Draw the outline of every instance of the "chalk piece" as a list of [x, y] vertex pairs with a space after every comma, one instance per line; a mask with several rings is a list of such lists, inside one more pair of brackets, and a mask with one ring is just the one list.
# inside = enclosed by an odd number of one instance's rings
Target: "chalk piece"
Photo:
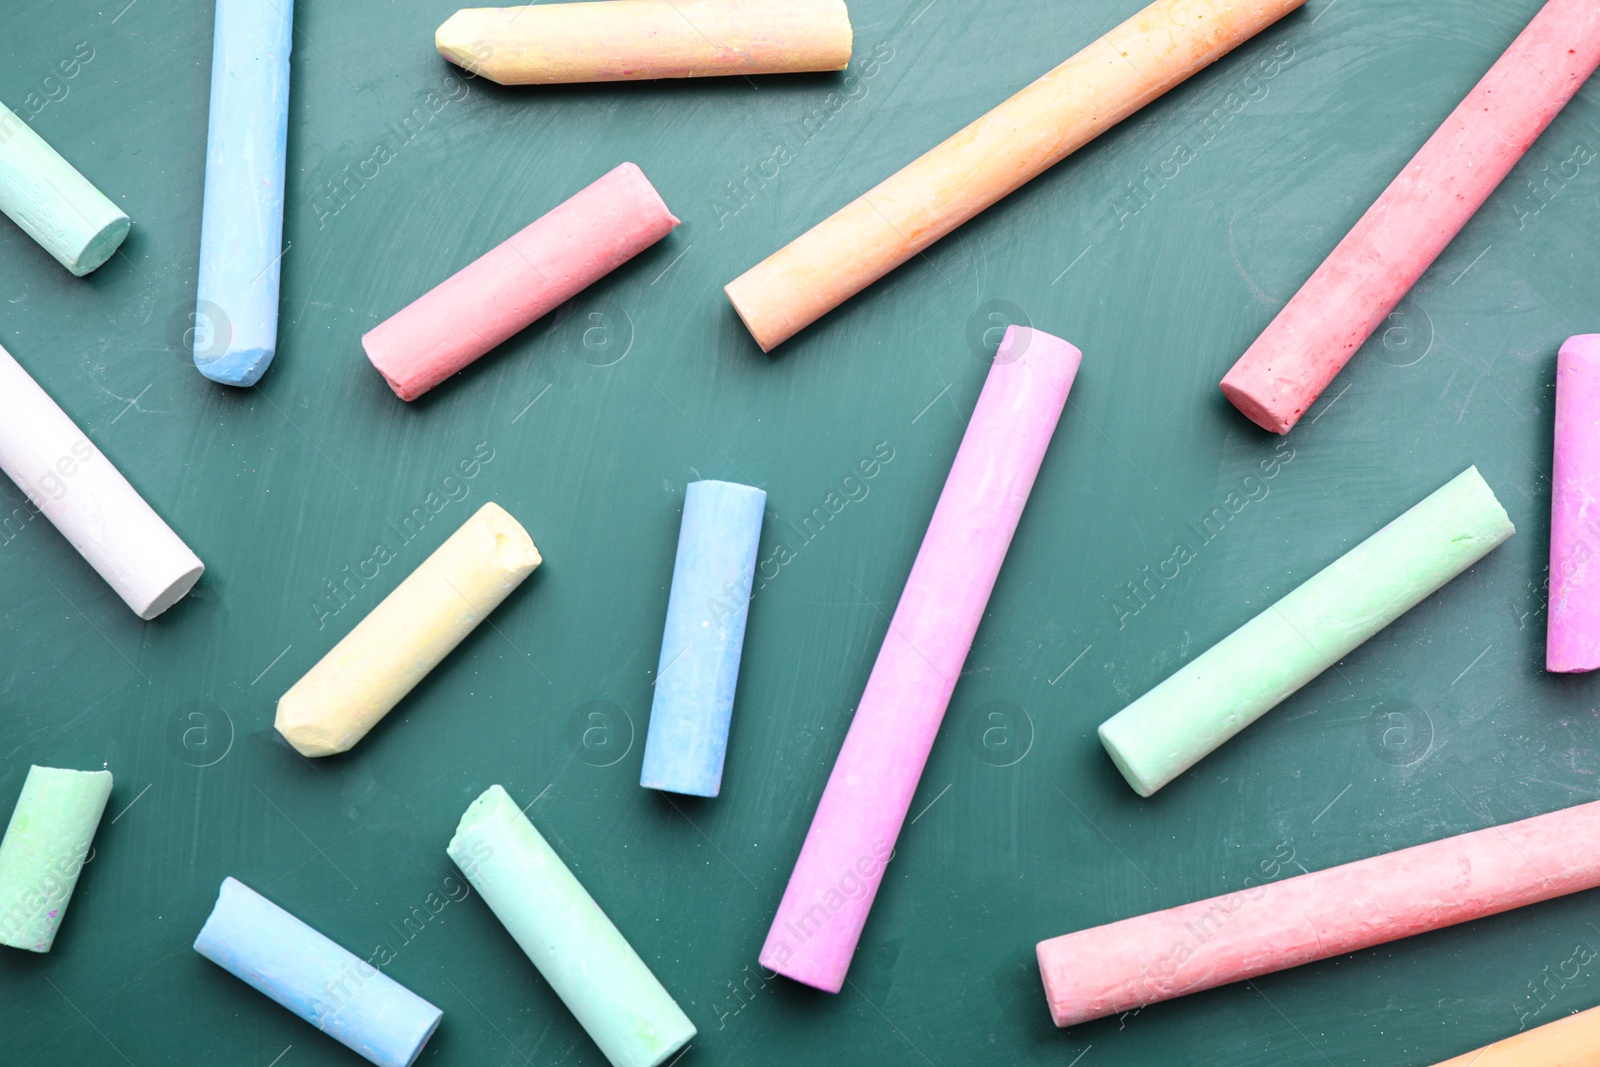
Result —
[[821, 990], [839, 992], [965, 660], [1081, 361], [1078, 348], [1038, 330], [1012, 326], [1006, 332], [964, 436], [759, 958], [763, 966]]
[[654, 1067], [665, 1062], [695, 1036], [696, 1029], [639, 956], [502, 787], [496, 784], [476, 799], [463, 816], [447, 852], [614, 1067]]
[[0, 209], [75, 276], [84, 276], [103, 265], [122, 244], [132, 224], [127, 216], [11, 110], [0, 103]]
[[541, 556], [526, 531], [500, 506], [490, 502], [469, 519], [280, 699], [274, 726], [299, 753], [315, 758], [347, 751], [360, 740], [542, 563]]
[[112, 788], [113, 776], [107, 771], [78, 771], [31, 766], [0, 847], [0, 944], [40, 953], [49, 953], [85, 863], [91, 858], [92, 842]]
[[1150, 796], [1490, 552], [1515, 532], [1509, 518], [1474, 466], [1423, 500], [1099, 727], [1099, 738], [1131, 786], [1142, 796]]
[[641, 776], [642, 787], [704, 797], [719, 795], [766, 499], [761, 489], [718, 481], [698, 481], [687, 488]]
[[1251, 886], [1240, 891], [1039, 942], [1037, 954], [1049, 1006], [1056, 1025], [1063, 1027], [1469, 921], [1600, 886], [1600, 801], [1315, 872]]
[[726, 286], [727, 296], [763, 350], [772, 349], [1109, 129], [1303, 4], [1306, 0], [1159, 0], [964, 129]]
[[366, 334], [361, 341], [370, 360], [402, 400], [413, 401], [666, 236], [679, 224], [637, 165], [623, 163]]
[[45, 515], [141, 619], [152, 620], [183, 598], [203, 574], [204, 565], [62, 410], [4, 348], [0, 346], [0, 467], [27, 496], [32, 506]]
[[205, 377], [223, 384], [244, 387], [255, 385], [271, 364], [277, 349], [282, 243], [293, 0], [217, 0], [216, 7], [194, 350], [195, 365]]
[[1600, 1007], [1554, 1021], [1436, 1065], [1436, 1067], [1600, 1067]]
[[1585, 672], [1600, 668], [1600, 333], [1570, 338], [1559, 352], [1557, 365], [1547, 645], [1547, 670], [1554, 672]]
[[379, 1067], [411, 1067], [442, 1020], [442, 1011], [232, 877], [223, 880], [216, 904], [194, 944], [194, 950]]
[[1550, 0], [1498, 61], [1222, 380], [1221, 389], [1240, 411], [1266, 430], [1287, 434], [1485, 202], [1600, 63], [1600, 7], [1591, 0]]
[[853, 32], [844, 0], [602, 0], [590, 2], [460, 10], [438, 29], [435, 43], [441, 55], [469, 71], [506, 85], [545, 84], [845, 70], [851, 57]]

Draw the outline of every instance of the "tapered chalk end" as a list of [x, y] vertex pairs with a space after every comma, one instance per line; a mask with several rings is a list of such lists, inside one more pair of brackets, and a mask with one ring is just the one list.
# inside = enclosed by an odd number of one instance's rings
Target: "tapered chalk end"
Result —
[[110, 259], [121, 246], [131, 229], [131, 220], [124, 213], [111, 220], [94, 235], [74, 258], [61, 261], [75, 276], [82, 277], [94, 271]]
[[[436, 48], [442, 57], [472, 74], [485, 77], [492, 81], [499, 82], [492, 69], [486, 66], [477, 53], [488, 49], [481, 40], [481, 33], [474, 31], [473, 26], [479, 20], [471, 10], [461, 10], [442, 23], [436, 32], [435, 40]], [[480, 38], [476, 41], [472, 40], [475, 35]]]
[[150, 621], [158, 617], [183, 599], [197, 584], [205, 569], [204, 565], [196, 560], [194, 566], [183, 572], [168, 586], [142, 605], [137, 604], [133, 605], [139, 617], [145, 621]]
[[200, 373], [211, 381], [237, 387], [253, 387], [266, 372], [275, 355], [275, 349], [254, 348], [246, 350], [230, 350], [217, 358], [209, 360], [196, 359], [195, 364]]
[[350, 736], [350, 731], [338, 728], [343, 720], [328, 715], [326, 710], [316, 706], [293, 688], [280, 699], [273, 728], [301, 755], [312, 758], [335, 755], [349, 750], [359, 738]]

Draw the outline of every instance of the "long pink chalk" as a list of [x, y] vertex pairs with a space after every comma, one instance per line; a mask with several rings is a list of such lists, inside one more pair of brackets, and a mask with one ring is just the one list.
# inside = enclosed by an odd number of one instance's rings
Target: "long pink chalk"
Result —
[[937, 733], [1017, 525], [1081, 361], [1080, 350], [1060, 339], [1022, 326], [1008, 329], [975, 409], [760, 956], [763, 966], [829, 993], [839, 991]]
[[1547, 645], [1547, 670], [1553, 672], [1585, 672], [1600, 668], [1600, 333], [1570, 338], [1559, 352], [1557, 370]]
[[679, 222], [635, 163], [623, 163], [362, 337], [367, 356], [402, 400], [414, 400], [666, 236]]
[[1311, 962], [1322, 960], [1600, 886], [1600, 801], [1508, 824], [1473, 832], [1044, 941], [1036, 947], [1047, 999], [1055, 1024], [1063, 1027]]
[[1287, 434], [1450, 243], [1600, 64], [1600, 4], [1592, 0], [1551, 0], [1224, 378], [1220, 388], [1239, 410], [1263, 428]]

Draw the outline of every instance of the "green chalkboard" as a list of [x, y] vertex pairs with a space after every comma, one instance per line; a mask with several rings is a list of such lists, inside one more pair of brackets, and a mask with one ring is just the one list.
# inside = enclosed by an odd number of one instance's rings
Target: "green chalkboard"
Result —
[[[1287, 441], [1264, 435], [1227, 406], [1215, 383], [1540, 6], [1537, 0], [1316, 0], [768, 357], [758, 351], [719, 290], [744, 269], [1134, 12], [1139, 0], [854, 0], [854, 74], [517, 90], [466, 80], [431, 48], [447, 0], [304, 0], [296, 20], [280, 355], [259, 388], [237, 392], [206, 382], [189, 365], [213, 10], [201, 0], [10, 0], [0, 11], [0, 95], [134, 218], [124, 253], [77, 281], [10, 224], [0, 225], [0, 338], [209, 564], [196, 593], [156, 622], [142, 625], [7, 482], [0, 496], [0, 810], [9, 811], [30, 763], [114, 770], [117, 787], [63, 932], [48, 957], [0, 950], [0, 1060], [7, 1064], [352, 1065], [362, 1061], [190, 951], [223, 876], [236, 876], [361, 955], [389, 948], [388, 972], [446, 1012], [423, 1064], [601, 1064], [598, 1052], [444, 855], [468, 801], [497, 781], [518, 799], [700, 1027], [687, 1064], [1428, 1064], [1599, 1001], [1600, 901], [1588, 894], [1061, 1032], [1050, 1025], [1032, 952], [1037, 939], [1239, 888], [1262, 865], [1290, 875], [1596, 798], [1597, 680], [1542, 673], [1554, 353], [1568, 335], [1600, 329], [1600, 89], [1587, 88]], [[998, 325], [1021, 319], [1080, 344], [1084, 366], [991, 603], [844, 992], [833, 997], [759, 975], [755, 958], [981, 384]], [[1096, 724], [1473, 462], [1519, 526], [1512, 541], [1149, 802], [1128, 790], [1094, 739]], [[656, 247], [421, 402], [400, 404], [362, 356], [359, 334], [622, 160], [640, 164], [685, 225]], [[271, 731], [275, 699], [477, 506], [492, 499], [523, 521], [547, 559], [538, 573], [349, 756], [312, 763]], [[770, 504], [722, 797], [669, 800], [636, 786], [684, 486], [701, 476], [760, 485]], [[1182, 540], [1197, 549], [1176, 578], [1146, 585]], [[846, 495], [843, 479], [873, 455], [878, 475]], [[396, 527], [418, 507], [429, 521], [406, 541]], [[1201, 541], [1195, 526], [1220, 507], [1227, 521]], [[370, 578], [379, 543], [395, 557]]]

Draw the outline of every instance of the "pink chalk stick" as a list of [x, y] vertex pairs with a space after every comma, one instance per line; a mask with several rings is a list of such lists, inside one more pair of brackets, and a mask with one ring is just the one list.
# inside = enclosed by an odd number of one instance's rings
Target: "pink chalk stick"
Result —
[[623, 163], [363, 336], [367, 356], [402, 400], [414, 400], [666, 236], [679, 222], [635, 163]]
[[1266, 430], [1287, 434], [1485, 202], [1549, 124], [1600, 65], [1600, 5], [1593, 0], [1551, 0], [1223, 379], [1221, 389], [1240, 411]]
[[1044, 332], [1014, 326], [1007, 331], [984, 386], [760, 956], [765, 967], [821, 990], [839, 991], [988, 600], [1081, 361], [1079, 349]]
[[1600, 886], [1600, 801], [1508, 824], [1465, 834], [1044, 941], [1036, 947], [1047, 999], [1055, 1024], [1063, 1027], [1311, 962], [1322, 960]]
[[1600, 668], [1600, 333], [1570, 338], [1559, 352], [1557, 370], [1547, 646], [1547, 670], [1553, 672], [1585, 672]]

